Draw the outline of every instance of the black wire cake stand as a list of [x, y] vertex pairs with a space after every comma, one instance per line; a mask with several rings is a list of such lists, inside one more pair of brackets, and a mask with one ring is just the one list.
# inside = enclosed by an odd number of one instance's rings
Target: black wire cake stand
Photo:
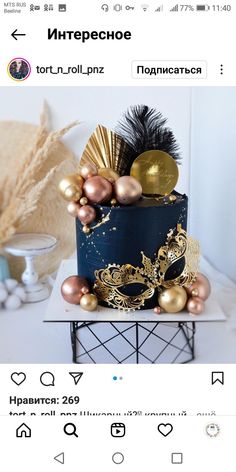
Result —
[[[174, 323], [176, 322], [165, 323], [161, 322], [75, 322], [71, 323], [71, 337], [73, 357], [73, 363], [102, 363], [106, 359], [105, 363], [113, 363], [117, 364], [130, 363], [148, 363], [152, 364], [163, 363], [186, 363], [194, 360], [194, 349], [195, 321]], [[82, 338], [81, 334], [85, 329], [87, 333]]]

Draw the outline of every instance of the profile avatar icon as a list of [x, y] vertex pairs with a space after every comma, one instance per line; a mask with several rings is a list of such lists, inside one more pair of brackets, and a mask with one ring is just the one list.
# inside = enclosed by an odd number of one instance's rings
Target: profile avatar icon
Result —
[[7, 67], [8, 75], [14, 80], [18, 81], [22, 81], [26, 80], [29, 76], [31, 72], [31, 67], [29, 63], [26, 59], [19, 57], [18, 57], [11, 60]]

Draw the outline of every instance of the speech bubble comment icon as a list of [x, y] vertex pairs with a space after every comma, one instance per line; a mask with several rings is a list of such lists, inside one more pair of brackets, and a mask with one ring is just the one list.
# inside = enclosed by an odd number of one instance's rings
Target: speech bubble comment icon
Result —
[[40, 380], [41, 384], [47, 387], [51, 386], [55, 386], [55, 379], [54, 375], [50, 372], [43, 372], [40, 377]]

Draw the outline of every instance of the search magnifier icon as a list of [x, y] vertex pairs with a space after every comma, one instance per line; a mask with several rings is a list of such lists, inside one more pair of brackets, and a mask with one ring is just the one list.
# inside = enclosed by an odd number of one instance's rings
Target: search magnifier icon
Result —
[[76, 431], [76, 427], [74, 423], [66, 423], [64, 427], [64, 431], [66, 435], [71, 436], [73, 435], [77, 437], [78, 439], [78, 435]]

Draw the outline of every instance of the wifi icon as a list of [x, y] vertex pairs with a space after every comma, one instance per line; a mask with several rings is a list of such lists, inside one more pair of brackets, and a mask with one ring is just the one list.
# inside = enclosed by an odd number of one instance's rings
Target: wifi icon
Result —
[[144, 11], [146, 12], [148, 10], [149, 6], [148, 4], [142, 4], [141, 7], [143, 10]]

